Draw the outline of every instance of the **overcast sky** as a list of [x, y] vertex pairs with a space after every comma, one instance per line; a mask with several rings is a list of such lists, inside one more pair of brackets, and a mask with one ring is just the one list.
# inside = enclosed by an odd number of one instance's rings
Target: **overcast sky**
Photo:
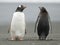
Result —
[[57, 3], [60, 3], [60, 0], [0, 0], [0, 2], [45, 2], [50, 3], [48, 2], [53, 3], [51, 2], [55, 3], [53, 2]]

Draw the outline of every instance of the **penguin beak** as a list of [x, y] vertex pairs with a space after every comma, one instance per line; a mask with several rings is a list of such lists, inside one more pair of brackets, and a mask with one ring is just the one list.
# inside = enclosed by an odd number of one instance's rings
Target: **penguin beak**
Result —
[[23, 7], [25, 9], [27, 7], [23, 5], [20, 6]]
[[37, 7], [40, 9], [41, 9], [41, 7]]
[[37, 7], [41, 10], [43, 8], [41, 7]]
[[24, 8], [27, 8], [25, 5]]

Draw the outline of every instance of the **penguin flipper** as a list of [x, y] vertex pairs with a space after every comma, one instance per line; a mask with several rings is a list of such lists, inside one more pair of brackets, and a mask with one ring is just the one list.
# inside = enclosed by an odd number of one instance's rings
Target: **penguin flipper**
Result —
[[37, 24], [40, 18], [40, 14], [37, 18], [35, 25], [34, 34], [36, 31]]
[[48, 16], [49, 20], [49, 24], [51, 32], [52, 35], [52, 23], [50, 17], [51, 16]]

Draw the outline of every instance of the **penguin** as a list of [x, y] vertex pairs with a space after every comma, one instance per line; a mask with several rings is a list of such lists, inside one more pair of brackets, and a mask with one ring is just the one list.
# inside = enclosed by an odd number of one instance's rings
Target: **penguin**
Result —
[[21, 5], [19, 5], [13, 14], [13, 15], [10, 28], [8, 31], [10, 34], [10, 40], [14, 40], [18, 39], [19, 40], [23, 40], [24, 34], [25, 36], [25, 30], [26, 32], [25, 28], [26, 30], [25, 18], [25, 14], [23, 12], [26, 7], [27, 6]]
[[50, 17], [48, 13], [48, 12], [45, 7], [39, 7], [40, 11], [39, 15], [38, 16], [35, 24], [35, 28], [34, 32], [36, 32], [37, 29], [37, 35], [38, 33], [39, 40], [46, 40], [47, 36], [48, 36], [49, 32], [51, 25], [50, 27], [51, 22]]

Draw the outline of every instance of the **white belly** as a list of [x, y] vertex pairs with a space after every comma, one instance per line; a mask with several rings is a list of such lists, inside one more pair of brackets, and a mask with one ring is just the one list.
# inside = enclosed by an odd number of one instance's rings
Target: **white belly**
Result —
[[25, 32], [25, 17], [24, 13], [21, 13], [17, 12], [19, 13], [14, 13], [11, 24], [11, 28], [10, 33], [11, 31], [13, 35], [14, 34], [17, 36], [24, 36]]

